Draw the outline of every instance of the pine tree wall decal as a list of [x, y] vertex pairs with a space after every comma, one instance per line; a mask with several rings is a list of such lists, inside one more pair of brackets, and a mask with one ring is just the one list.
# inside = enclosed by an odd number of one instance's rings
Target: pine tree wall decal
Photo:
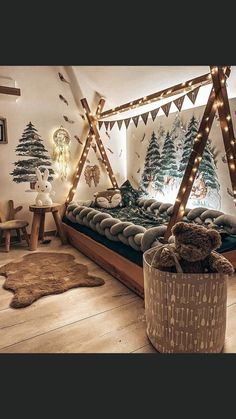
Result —
[[23, 133], [21, 138], [19, 139], [19, 143], [15, 150], [17, 156], [22, 156], [23, 158], [14, 163], [15, 169], [9, 174], [13, 176], [13, 181], [17, 183], [28, 182], [33, 183], [37, 180], [35, 172], [35, 168], [38, 167], [43, 173], [44, 168], [48, 167], [50, 175], [48, 181], [54, 180], [52, 176], [54, 172], [51, 166], [50, 156], [46, 153], [48, 153], [43, 144], [43, 141], [40, 137], [37, 130], [31, 122], [29, 122]]
[[210, 140], [208, 140], [206, 147], [205, 147], [201, 162], [199, 166], [199, 173], [201, 173], [205, 183], [207, 187], [214, 189], [218, 190], [219, 192], [220, 186], [217, 175], [216, 168], [214, 160], [212, 153], [210, 149]]
[[159, 144], [156, 137], [155, 133], [153, 132], [147, 151], [142, 175], [140, 185], [143, 190], [147, 192], [150, 188], [150, 185], [154, 190], [158, 191], [162, 190], [163, 184], [163, 177], [160, 173], [160, 159]]
[[177, 166], [178, 166], [183, 153], [183, 148], [185, 137], [186, 132], [182, 124], [181, 117], [180, 119], [180, 115], [179, 111], [176, 115], [172, 125], [172, 128], [170, 132], [170, 135], [173, 140], [175, 146], [176, 152], [176, 156]]
[[166, 135], [165, 141], [163, 146], [161, 158], [161, 173], [163, 177], [169, 177], [173, 178], [178, 176], [178, 170], [176, 160], [176, 152], [174, 143], [169, 131], [168, 131]]
[[182, 179], [183, 176], [188, 163], [191, 152], [192, 152], [193, 142], [198, 132], [199, 121], [193, 115], [188, 125], [187, 130], [185, 137], [183, 149], [182, 159], [181, 157], [178, 173], [177, 176]]

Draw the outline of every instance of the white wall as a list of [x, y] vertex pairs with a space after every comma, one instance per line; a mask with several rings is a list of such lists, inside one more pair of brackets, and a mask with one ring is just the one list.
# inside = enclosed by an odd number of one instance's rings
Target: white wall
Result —
[[[156, 117], [154, 122], [149, 117], [146, 127], [141, 118], [137, 127], [137, 129], [132, 121], [129, 126], [127, 133], [127, 163], [128, 177], [133, 185], [138, 186], [141, 178], [147, 147], [153, 131], [154, 131], [156, 134], [161, 123], [166, 131], [171, 130], [172, 125], [177, 112], [169, 114], [168, 119], [161, 110], [162, 115]], [[218, 179], [220, 184], [220, 190], [219, 192], [221, 197], [220, 204], [220, 210], [227, 213], [235, 213], [235, 206], [232, 199], [227, 192], [227, 188], [232, 189], [227, 164], [223, 163], [222, 158], [224, 156], [225, 152], [221, 130], [219, 124], [215, 119], [211, 130], [208, 137], [212, 140], [212, 145], [215, 145], [217, 150], [219, 151], [218, 157], [217, 170]], [[200, 120], [204, 112], [205, 106], [201, 106], [193, 109], [184, 110], [180, 114], [184, 128], [193, 114]], [[236, 133], [236, 119], [235, 115], [236, 107], [236, 98], [229, 100], [234, 130]], [[177, 191], [172, 195], [167, 196], [163, 198], [158, 199], [174, 203]], [[140, 141], [145, 133], [145, 138], [143, 142]], [[190, 199], [187, 206], [191, 207]], [[136, 153], [137, 151], [140, 157]]]
[[[68, 181], [63, 182], [59, 179], [54, 179], [53, 188], [56, 194], [53, 202], [64, 203], [70, 187], [71, 179], [83, 148], [73, 136], [77, 135], [84, 143], [88, 129], [79, 114], [82, 110], [77, 107], [69, 84], [61, 82], [58, 76], [59, 70], [67, 79], [68, 75], [64, 67], [50, 66], [0, 66], [0, 77], [11, 77], [15, 82], [15, 86], [21, 89], [21, 96], [16, 100], [0, 94], [0, 116], [7, 118], [8, 144], [0, 144], [0, 167], [1, 171], [0, 190], [0, 208], [5, 212], [8, 199], [13, 199], [16, 205], [23, 205], [23, 210], [17, 214], [17, 218], [24, 218], [31, 223], [32, 215], [29, 211], [29, 205], [34, 203], [36, 192], [26, 192], [29, 188], [29, 183], [16, 184], [10, 174], [14, 167], [13, 163], [20, 158], [15, 154], [15, 149], [27, 124], [30, 120], [37, 129], [43, 140], [45, 147], [51, 156], [53, 146], [52, 137], [54, 131], [62, 125], [69, 131], [71, 138], [71, 161]], [[114, 156], [108, 152], [115, 173], [119, 179], [124, 179], [125, 165], [117, 160], [118, 143], [116, 146], [116, 134], [111, 138], [111, 146], [114, 150]], [[79, 194], [83, 200], [93, 193], [85, 182], [82, 174], [82, 181], [79, 185]], [[106, 176], [101, 176], [101, 180], [96, 190], [101, 190], [111, 186]], [[54, 225], [49, 214], [46, 221], [46, 230], [54, 229]], [[58, 98], [60, 93], [69, 101], [69, 107]], [[66, 123], [62, 115], [66, 115], [76, 123]], [[96, 156], [92, 156], [94, 150], [90, 150], [91, 162], [97, 163]], [[80, 92], [81, 98], [84, 96], [83, 87]], [[85, 87], [87, 95], [90, 87]], [[106, 136], [104, 132], [104, 142], [109, 143], [105, 139]], [[122, 144], [126, 141], [123, 136]], [[90, 92], [90, 97], [95, 92]]]

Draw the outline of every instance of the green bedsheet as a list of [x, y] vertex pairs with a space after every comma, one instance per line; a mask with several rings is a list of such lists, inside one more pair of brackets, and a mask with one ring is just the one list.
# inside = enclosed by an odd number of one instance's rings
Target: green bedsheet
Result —
[[109, 213], [113, 218], [117, 218], [121, 221], [128, 221], [133, 223], [133, 224], [142, 226], [147, 229], [168, 223], [169, 217], [158, 215], [152, 214], [148, 211], [140, 207], [134, 207], [129, 206], [125, 207], [119, 207], [111, 209], [107, 208], [99, 208], [99, 211]]

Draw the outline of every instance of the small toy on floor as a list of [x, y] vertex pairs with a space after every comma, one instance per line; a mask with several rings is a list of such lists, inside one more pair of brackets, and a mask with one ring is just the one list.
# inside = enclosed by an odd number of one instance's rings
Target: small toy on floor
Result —
[[172, 229], [175, 241], [170, 244], [157, 246], [152, 262], [152, 266], [164, 271], [175, 272], [180, 271], [179, 266], [184, 273], [206, 273], [217, 272], [223, 274], [231, 275], [234, 274], [234, 266], [223, 256], [215, 251], [213, 251], [221, 246], [221, 238], [218, 231], [194, 224], [189, 224], [185, 222], [178, 222]]

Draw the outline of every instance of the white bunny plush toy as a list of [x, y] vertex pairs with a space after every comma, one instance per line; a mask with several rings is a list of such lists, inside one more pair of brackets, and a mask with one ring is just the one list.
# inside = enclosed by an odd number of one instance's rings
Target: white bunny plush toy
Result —
[[52, 186], [50, 182], [48, 181], [47, 181], [49, 174], [49, 170], [46, 168], [44, 172], [43, 177], [39, 169], [37, 167], [36, 169], [36, 173], [38, 181], [37, 181], [35, 185], [35, 189], [38, 193], [36, 199], [36, 204], [37, 206], [50, 205], [52, 204], [52, 200], [50, 196], [50, 195], [54, 194], [50, 191], [52, 190]]

